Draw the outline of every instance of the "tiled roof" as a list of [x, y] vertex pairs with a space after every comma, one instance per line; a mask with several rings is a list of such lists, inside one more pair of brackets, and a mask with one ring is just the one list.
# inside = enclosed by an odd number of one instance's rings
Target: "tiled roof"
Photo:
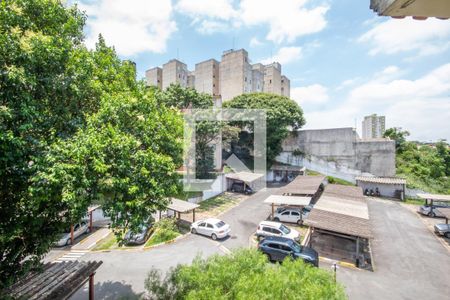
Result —
[[324, 182], [325, 178], [324, 176], [297, 176], [293, 181], [278, 190], [277, 194], [281, 195], [285, 194], [294, 195], [314, 195], [318, 190], [321, 184]]
[[323, 195], [334, 196], [338, 196], [336, 197], [351, 199], [353, 200], [366, 201], [363, 195], [363, 192], [361, 187], [355, 186], [347, 186], [336, 184], [328, 184], [325, 188]]
[[397, 185], [406, 184], [406, 179], [395, 177], [372, 177], [364, 176], [360, 176], [355, 178], [356, 180], [357, 181], [373, 183], [384, 184]]
[[185, 201], [173, 198], [172, 197], [171, 202], [168, 206], [168, 209], [173, 210], [177, 212], [182, 212], [180, 213], [188, 212], [198, 207], [199, 207], [199, 205]]
[[224, 176], [227, 178], [228, 178], [242, 181], [248, 183], [250, 183], [263, 177], [264, 176], [263, 174], [248, 172], [240, 172], [236, 173], [229, 173]]

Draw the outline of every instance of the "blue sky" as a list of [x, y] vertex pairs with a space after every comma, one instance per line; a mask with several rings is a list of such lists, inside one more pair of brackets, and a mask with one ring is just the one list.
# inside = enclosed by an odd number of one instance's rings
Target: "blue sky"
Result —
[[143, 77], [146, 69], [163, 64], [172, 58], [178, 58], [186, 63], [189, 69], [193, 71], [195, 63], [211, 58], [219, 60], [223, 51], [232, 48], [246, 48], [252, 62], [280, 61], [284, 74], [291, 79], [291, 98], [298, 102], [304, 110], [308, 128], [355, 127], [360, 131], [362, 118], [367, 114], [376, 113], [386, 116], [387, 127], [401, 127], [411, 132], [411, 139], [427, 141], [443, 138], [450, 140], [450, 20], [428, 19], [424, 22], [406, 18], [400, 20], [377, 16], [369, 7], [369, 0], [330, 0], [318, 1], [296, 0], [238, 0], [77, 0], [79, 7], [87, 12], [86, 44], [92, 47], [99, 33], [103, 34], [108, 44], [113, 45], [121, 58], [136, 61], [139, 77]]

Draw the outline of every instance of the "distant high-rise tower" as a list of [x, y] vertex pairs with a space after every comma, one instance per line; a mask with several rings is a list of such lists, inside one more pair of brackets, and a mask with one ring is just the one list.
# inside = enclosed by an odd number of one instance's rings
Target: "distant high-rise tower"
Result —
[[165, 89], [173, 83], [174, 84], [178, 83], [183, 87], [188, 87], [188, 72], [186, 64], [176, 59], [173, 59], [163, 65], [162, 72], [162, 89]]
[[373, 114], [369, 116], [365, 116], [363, 121], [362, 124], [362, 139], [380, 138], [382, 137], [385, 131], [385, 116], [378, 116], [375, 114]]
[[275, 62], [273, 63], [265, 66], [264, 81], [264, 92], [269, 93], [271, 93], [281, 95], [281, 66], [279, 63]]
[[220, 92], [223, 102], [245, 93], [251, 92], [252, 82], [252, 69], [248, 59], [248, 54], [246, 50], [242, 49], [238, 50], [232, 50], [224, 51], [220, 64]]

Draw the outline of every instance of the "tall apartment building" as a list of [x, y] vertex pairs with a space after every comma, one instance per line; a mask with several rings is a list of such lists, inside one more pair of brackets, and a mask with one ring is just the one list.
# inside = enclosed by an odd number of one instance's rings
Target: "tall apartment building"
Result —
[[156, 67], [146, 71], [145, 75], [146, 77], [146, 81], [148, 86], [155, 86], [159, 88], [160, 89], [162, 89], [162, 69], [158, 67]]
[[220, 92], [219, 87], [219, 62], [214, 59], [211, 59], [195, 64], [195, 88], [198, 92], [205, 93], [209, 94], [213, 96], [219, 96]]
[[286, 76], [282, 75], [281, 78], [281, 95], [285, 96], [289, 98], [290, 98], [290, 81]]
[[279, 63], [275, 62], [273, 63], [265, 66], [264, 77], [264, 92], [269, 93], [271, 93], [281, 95], [281, 66]]
[[385, 116], [378, 116], [375, 114], [373, 114], [369, 116], [365, 116], [363, 121], [362, 124], [362, 139], [380, 138], [382, 137], [385, 131]]
[[264, 65], [260, 63], [257, 63], [252, 65], [252, 92], [263, 92], [264, 82], [264, 69], [265, 71]]
[[222, 101], [227, 101], [235, 97], [245, 93], [256, 92], [265, 92], [290, 97], [290, 82], [288, 78], [281, 74], [281, 65], [276, 62], [266, 65], [259, 63], [251, 64], [249, 59], [248, 52], [244, 49], [235, 50], [231, 49], [223, 52], [220, 63], [214, 59], [210, 59], [196, 64], [193, 72], [188, 71], [186, 64], [178, 60], [173, 59], [168, 62], [162, 68], [154, 68], [146, 71], [147, 84], [157, 86], [162, 89], [166, 89], [171, 83], [178, 83], [184, 87], [190, 87], [194, 88], [198, 91], [212, 95], [215, 100], [216, 105], [221, 106]]
[[223, 102], [229, 100], [239, 95], [253, 91], [252, 90], [252, 68], [249, 62], [247, 50], [241, 49], [239, 50], [228, 50], [223, 53], [219, 68], [220, 86], [220, 94]]
[[179, 60], [173, 59], [163, 65], [162, 72], [162, 89], [166, 89], [171, 83], [179, 83], [182, 87], [187, 87], [188, 75], [187, 65]]

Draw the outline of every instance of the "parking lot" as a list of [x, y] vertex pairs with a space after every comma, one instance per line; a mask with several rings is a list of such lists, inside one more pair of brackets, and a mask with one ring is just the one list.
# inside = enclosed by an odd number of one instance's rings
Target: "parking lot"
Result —
[[[370, 198], [368, 202], [374, 235], [371, 245], [374, 259], [374, 272], [343, 267], [337, 269], [337, 280], [344, 285], [350, 299], [444, 299], [450, 294], [450, 253], [420, 219], [418, 215], [397, 202]], [[148, 250], [99, 252], [86, 253], [80, 260], [103, 260], [104, 263], [97, 272], [95, 290], [98, 299], [115, 299], [121, 296], [133, 296], [144, 292], [144, 281], [147, 273], [153, 266], [164, 272], [179, 263], [189, 263], [199, 254], [205, 257], [214, 254], [226, 255], [231, 250], [241, 247], [248, 247], [252, 241], [251, 237], [260, 221], [266, 219], [270, 212], [270, 207], [262, 201], [270, 194], [275, 192], [277, 188], [269, 188], [253, 195], [222, 215], [221, 219], [231, 225], [232, 233], [229, 238], [219, 241], [213, 241], [205, 236], [189, 235], [173, 243]], [[73, 299], [85, 299], [87, 290], [80, 290]], [[320, 267], [331, 271], [331, 263], [320, 261]]]

